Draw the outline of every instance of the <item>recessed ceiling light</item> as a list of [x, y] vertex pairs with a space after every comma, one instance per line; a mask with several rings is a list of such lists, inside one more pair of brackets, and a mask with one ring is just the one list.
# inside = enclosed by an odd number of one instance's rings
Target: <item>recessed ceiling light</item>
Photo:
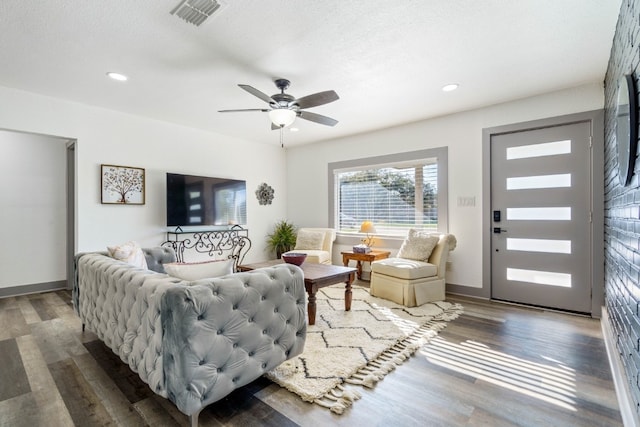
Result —
[[114, 80], [120, 81], [124, 81], [128, 80], [128, 77], [122, 74], [114, 72], [109, 72], [108, 71], [107, 76]]
[[459, 86], [459, 84], [448, 84], [442, 87], [443, 92], [444, 91], [447, 92], [456, 90]]
[[292, 127], [290, 128], [290, 132], [298, 132], [299, 130], [298, 128]]

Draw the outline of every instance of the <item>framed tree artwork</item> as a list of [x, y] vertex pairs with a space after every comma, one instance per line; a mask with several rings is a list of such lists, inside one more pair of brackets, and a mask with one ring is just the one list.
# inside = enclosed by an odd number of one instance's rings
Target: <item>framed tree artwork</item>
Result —
[[120, 166], [101, 164], [101, 204], [119, 204], [136, 205], [145, 204], [145, 171], [143, 168]]

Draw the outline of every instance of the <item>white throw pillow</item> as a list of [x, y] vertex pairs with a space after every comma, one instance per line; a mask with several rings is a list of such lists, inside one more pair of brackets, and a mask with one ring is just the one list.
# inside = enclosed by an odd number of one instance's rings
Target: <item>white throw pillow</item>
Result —
[[299, 230], [297, 236], [295, 250], [323, 250], [324, 239], [325, 237], [325, 233], [320, 231], [303, 230]]
[[130, 241], [121, 245], [107, 247], [110, 256], [114, 258], [128, 263], [134, 266], [144, 269], [148, 269], [146, 259], [142, 250], [137, 243], [133, 241]]
[[423, 261], [427, 261], [438, 242], [440, 237], [424, 230], [410, 229], [398, 253], [398, 257], [401, 258]]
[[233, 273], [233, 259], [226, 260], [220, 260], [204, 262], [190, 263], [165, 263], [164, 266], [166, 273], [171, 276], [184, 280], [191, 281], [209, 278], [221, 277]]

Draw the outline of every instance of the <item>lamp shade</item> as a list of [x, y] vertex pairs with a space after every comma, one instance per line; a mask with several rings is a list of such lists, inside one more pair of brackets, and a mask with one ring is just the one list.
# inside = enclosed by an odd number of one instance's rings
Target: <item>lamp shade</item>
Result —
[[292, 110], [285, 108], [277, 108], [269, 111], [268, 114], [270, 119], [275, 126], [280, 127], [286, 127], [292, 124], [295, 120], [296, 116], [296, 112]]
[[359, 232], [364, 233], [370, 234], [372, 233], [376, 233], [376, 229], [371, 221], [364, 221], [361, 225]]

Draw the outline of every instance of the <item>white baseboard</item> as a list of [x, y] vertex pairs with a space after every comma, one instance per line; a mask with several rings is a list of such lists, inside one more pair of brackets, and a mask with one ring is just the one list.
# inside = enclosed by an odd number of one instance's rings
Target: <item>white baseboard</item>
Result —
[[602, 310], [601, 324], [604, 340], [618, 400], [623, 423], [625, 427], [636, 427], [640, 426], [640, 420], [632, 400], [628, 383], [623, 366], [618, 354], [615, 343], [615, 339], [608, 312], [603, 305]]

